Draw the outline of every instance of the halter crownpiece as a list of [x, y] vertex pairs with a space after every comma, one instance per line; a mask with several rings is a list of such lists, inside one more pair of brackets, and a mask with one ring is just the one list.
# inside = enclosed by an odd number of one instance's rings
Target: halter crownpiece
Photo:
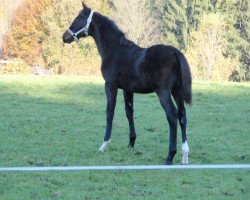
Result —
[[77, 43], [80, 43], [80, 41], [77, 37], [80, 33], [84, 32], [85, 36], [88, 36], [88, 32], [91, 21], [92, 23], [92, 18], [94, 13], [95, 12], [91, 10], [91, 12], [87, 20], [87, 25], [86, 23], [85, 27], [74, 33], [74, 32], [69, 29], [67, 30], [68, 32], [74, 39]]

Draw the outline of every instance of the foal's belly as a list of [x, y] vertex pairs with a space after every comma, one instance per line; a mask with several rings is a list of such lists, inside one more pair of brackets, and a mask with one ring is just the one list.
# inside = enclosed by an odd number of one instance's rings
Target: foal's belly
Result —
[[120, 79], [119, 82], [118, 88], [123, 89], [129, 92], [134, 93], [143, 93], [141, 94], [151, 93], [155, 91], [153, 86], [148, 82], [145, 82], [143, 83], [139, 80], [128, 79], [124, 80]]

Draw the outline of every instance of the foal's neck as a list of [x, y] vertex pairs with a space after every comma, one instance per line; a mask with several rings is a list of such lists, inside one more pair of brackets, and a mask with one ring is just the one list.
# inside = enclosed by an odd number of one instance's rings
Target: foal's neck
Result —
[[118, 44], [119, 46], [119, 40], [120, 38], [123, 34], [119, 29], [109, 24], [113, 22], [111, 22], [107, 21], [109, 20], [100, 14], [98, 12], [94, 17], [92, 22], [93, 28], [93, 30], [91, 34], [90, 34], [93, 38], [95, 42], [102, 60], [111, 55], [117, 52], [115, 50], [117, 46]]

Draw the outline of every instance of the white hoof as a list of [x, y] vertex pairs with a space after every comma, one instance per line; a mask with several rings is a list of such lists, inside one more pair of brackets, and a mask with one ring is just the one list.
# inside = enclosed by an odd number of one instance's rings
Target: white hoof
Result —
[[107, 141], [104, 141], [103, 143], [99, 149], [99, 151], [104, 152], [107, 148], [111, 141], [111, 139]]
[[184, 141], [186, 142], [182, 144], [182, 159], [181, 164], [185, 164], [183, 165], [189, 164], [188, 153], [189, 155], [189, 147], [187, 141]]

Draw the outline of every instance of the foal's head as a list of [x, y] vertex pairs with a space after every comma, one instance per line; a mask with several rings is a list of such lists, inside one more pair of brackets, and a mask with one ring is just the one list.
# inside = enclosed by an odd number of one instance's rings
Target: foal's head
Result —
[[79, 13], [78, 15], [74, 20], [68, 30], [64, 33], [62, 38], [64, 43], [70, 43], [74, 41], [79, 42], [79, 39], [87, 36], [89, 31], [89, 27], [91, 23], [93, 15], [93, 11], [89, 8], [83, 3], [82, 4], [83, 8]]

